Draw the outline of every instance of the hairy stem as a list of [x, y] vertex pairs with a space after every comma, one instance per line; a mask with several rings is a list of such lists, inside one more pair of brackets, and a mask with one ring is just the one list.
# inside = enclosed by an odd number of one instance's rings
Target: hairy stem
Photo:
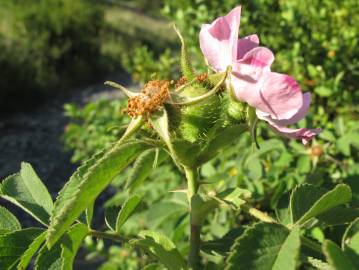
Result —
[[200, 241], [201, 243], [200, 236], [201, 226], [193, 223], [193, 219], [192, 215], [193, 211], [191, 204], [192, 198], [197, 192], [199, 187], [197, 176], [198, 177], [197, 168], [191, 168], [185, 167], [185, 172], [187, 180], [188, 187], [187, 194], [190, 207], [190, 218], [191, 222], [190, 227], [190, 245], [188, 257], [188, 264], [189, 268], [194, 270], [199, 269], [200, 265], [200, 255], [199, 257], [200, 249]]
[[124, 243], [125, 242], [129, 242], [127, 241], [129, 240], [124, 237], [117, 234], [105, 232], [93, 230], [90, 230], [89, 233], [89, 235], [99, 238], [108, 239], [118, 242]]

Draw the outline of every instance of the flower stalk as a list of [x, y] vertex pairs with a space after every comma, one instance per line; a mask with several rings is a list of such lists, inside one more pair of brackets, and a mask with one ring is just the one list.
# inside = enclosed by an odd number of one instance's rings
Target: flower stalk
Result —
[[185, 173], [188, 187], [187, 194], [190, 210], [190, 238], [188, 260], [188, 264], [189, 268], [194, 270], [199, 269], [200, 261], [200, 255], [199, 257], [200, 249], [200, 244], [201, 240], [200, 237], [201, 225], [194, 223], [193, 213], [193, 209], [192, 200], [193, 196], [197, 194], [199, 186], [198, 179], [198, 175], [197, 168], [191, 168], [185, 167]]

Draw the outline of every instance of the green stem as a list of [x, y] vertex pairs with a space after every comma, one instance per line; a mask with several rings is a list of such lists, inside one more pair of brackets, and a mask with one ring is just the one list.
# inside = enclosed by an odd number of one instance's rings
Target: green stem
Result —
[[190, 207], [190, 218], [191, 222], [190, 227], [190, 243], [188, 258], [188, 264], [189, 268], [195, 270], [200, 268], [200, 255], [199, 257], [200, 249], [200, 245], [201, 241], [200, 236], [201, 226], [193, 223], [193, 219], [192, 215], [193, 209], [191, 204], [192, 198], [198, 191], [199, 186], [198, 181], [198, 174], [196, 168], [191, 168], [185, 167], [185, 173], [187, 180], [188, 187], [187, 194]]
[[105, 232], [98, 231], [94, 230], [90, 230], [89, 233], [89, 235], [99, 238], [108, 239], [118, 242], [125, 243], [123, 242], [128, 242], [128, 239], [117, 234]]
[[197, 178], [197, 169], [194, 169], [186, 167], [184, 168], [187, 181], [188, 189], [189, 190], [187, 192], [189, 204], [191, 201], [192, 196], [196, 194], [198, 190], [199, 186]]

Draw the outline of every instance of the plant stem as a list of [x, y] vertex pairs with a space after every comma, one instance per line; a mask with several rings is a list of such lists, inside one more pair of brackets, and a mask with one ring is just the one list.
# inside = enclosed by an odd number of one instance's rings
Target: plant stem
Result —
[[128, 239], [125, 238], [117, 234], [105, 232], [98, 231], [94, 230], [90, 230], [89, 233], [89, 235], [99, 238], [108, 239], [118, 242], [125, 243], [123, 242], [128, 242]]
[[184, 168], [187, 181], [188, 189], [187, 193], [188, 199], [190, 205], [191, 207], [191, 200], [192, 196], [196, 194], [198, 190], [199, 186], [197, 179], [197, 169], [194, 169], [186, 167]]
[[188, 264], [189, 268], [194, 270], [199, 269], [200, 263], [200, 259], [199, 255], [200, 251], [200, 241], [201, 243], [200, 236], [201, 226], [193, 223], [192, 213], [193, 213], [191, 204], [192, 198], [197, 193], [199, 186], [197, 176], [198, 178], [197, 168], [191, 168], [185, 167], [185, 173], [187, 181], [188, 188], [187, 193], [188, 200], [190, 208], [190, 238], [188, 260]]

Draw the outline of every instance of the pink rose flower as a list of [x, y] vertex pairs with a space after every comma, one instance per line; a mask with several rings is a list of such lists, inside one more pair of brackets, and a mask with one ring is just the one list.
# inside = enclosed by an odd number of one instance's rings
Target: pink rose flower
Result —
[[244, 101], [256, 109], [256, 114], [258, 118], [265, 121], [278, 133], [289, 138], [300, 139], [305, 144], [317, 134], [320, 132], [320, 129], [292, 129], [285, 126], [293, 124], [304, 118], [308, 112], [311, 99], [310, 93], [302, 93], [298, 83], [289, 75], [272, 72], [270, 67], [274, 60], [274, 55], [268, 48], [259, 46], [259, 38], [255, 34], [238, 39], [240, 21], [241, 7], [236, 7], [224, 17], [220, 17], [211, 23], [202, 25], [200, 33], [200, 47], [209, 65], [217, 72], [222, 72], [226, 70], [227, 66], [232, 66], [231, 80], [235, 95], [239, 101]]

